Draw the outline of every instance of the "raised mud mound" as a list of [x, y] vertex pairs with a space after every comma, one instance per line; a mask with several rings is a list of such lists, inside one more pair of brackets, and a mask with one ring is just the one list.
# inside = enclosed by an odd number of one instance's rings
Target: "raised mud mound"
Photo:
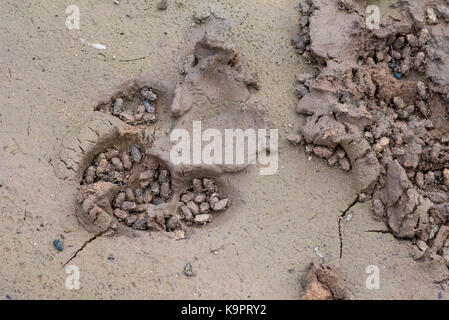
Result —
[[242, 130], [267, 127], [259, 104], [247, 104], [252, 90], [258, 87], [255, 75], [248, 73], [239, 62], [239, 51], [235, 46], [229, 45], [205, 33], [203, 38], [192, 46], [192, 51], [186, 53], [187, 58], [183, 68], [184, 79], [176, 84], [167, 83], [148, 73], [124, 83], [112, 91], [106, 93], [95, 106], [92, 116], [80, 128], [67, 134], [61, 146], [51, 158], [51, 163], [60, 178], [76, 182], [80, 187], [76, 201], [76, 214], [81, 224], [89, 231], [97, 235], [111, 234], [117, 231], [127, 232], [131, 228], [140, 230], [177, 232], [179, 238], [183, 238], [189, 227], [205, 225], [221, 212], [229, 207], [234, 196], [239, 197], [225, 177], [226, 173], [237, 173], [249, 164], [197, 163], [172, 163], [171, 152], [178, 142], [171, 140], [170, 133], [177, 128], [188, 134], [192, 132], [193, 122], [200, 120], [203, 128], [214, 128], [222, 133], [229, 128], [238, 128]]
[[[355, 179], [355, 185], [360, 194], [356, 202], [372, 198], [373, 213], [384, 221], [395, 236], [412, 240], [417, 245], [415, 258], [432, 259], [442, 255], [449, 263], [449, 228], [446, 224], [449, 216], [449, 102], [448, 89], [449, 79], [447, 58], [449, 54], [447, 15], [449, 8], [448, 1], [433, 1], [428, 4], [420, 1], [401, 1], [390, 6], [387, 18], [382, 18], [379, 28], [371, 30], [365, 27], [365, 1], [340, 1], [304, 0], [300, 6], [302, 15], [299, 35], [293, 37], [293, 42], [300, 53], [316, 66], [317, 73], [298, 75], [297, 93], [300, 100], [296, 108], [303, 122], [299, 129], [288, 137], [291, 142], [305, 145], [305, 150], [327, 160], [330, 165], [338, 165], [345, 170], [351, 170]], [[335, 30], [336, 34], [329, 34], [327, 30]], [[351, 164], [343, 162], [346, 156]]]

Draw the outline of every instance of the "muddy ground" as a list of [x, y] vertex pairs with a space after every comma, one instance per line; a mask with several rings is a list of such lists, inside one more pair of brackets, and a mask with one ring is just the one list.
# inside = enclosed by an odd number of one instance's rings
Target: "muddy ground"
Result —
[[[447, 298], [445, 279], [449, 276], [443, 263], [414, 261], [411, 242], [398, 239], [388, 232], [384, 222], [374, 219], [368, 202], [352, 206], [352, 220], [339, 223], [339, 218], [353, 203], [358, 191], [352, 173], [328, 167], [324, 161], [293, 148], [286, 138], [297, 121], [295, 86], [295, 75], [312, 70], [291, 46], [291, 39], [298, 31], [299, 12], [297, 0], [265, 1], [169, 1], [166, 11], [157, 10], [156, 1], [96, 1], [71, 2], [34, 1], [27, 3], [1, 2], [0, 91], [0, 215], [0, 298], [25, 299], [53, 298], [74, 299], [80, 298], [205, 299], [298, 299], [303, 293], [300, 280], [306, 273], [311, 261], [324, 261], [338, 268], [351, 299], [430, 299]], [[185, 52], [193, 49], [193, 38], [207, 30], [212, 30], [239, 47], [243, 66], [259, 75], [260, 90], [252, 92], [250, 102], [261, 102], [272, 128], [279, 128], [279, 170], [275, 176], [261, 176], [257, 167], [251, 166], [239, 173], [226, 177], [236, 193], [232, 206], [205, 227], [195, 229], [182, 241], [170, 232], [146, 232], [135, 230], [109, 237], [95, 237], [81, 226], [75, 216], [75, 199], [79, 190], [79, 182], [61, 178], [51, 161], [67, 135], [92, 119], [94, 108], [104, 92], [126, 80], [148, 71], [172, 85], [184, 78], [179, 72]], [[68, 30], [65, 26], [66, 6], [77, 4], [81, 12], [81, 30]], [[80, 290], [68, 290], [65, 285], [67, 275], [64, 265], [69, 261], [80, 268]], [[371, 265], [379, 266], [381, 288], [372, 291], [366, 288], [366, 268]], [[198, 27], [192, 19], [194, 12], [209, 5], [217, 17]], [[78, 39], [106, 45], [107, 50], [97, 50]], [[64, 250], [59, 252], [52, 243], [57, 238], [62, 239]], [[192, 276], [185, 276], [186, 262], [191, 264]]]

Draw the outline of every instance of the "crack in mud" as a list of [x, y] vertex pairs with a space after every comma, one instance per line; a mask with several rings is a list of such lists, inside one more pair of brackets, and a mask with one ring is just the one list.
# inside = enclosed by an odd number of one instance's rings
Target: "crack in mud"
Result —
[[377, 233], [390, 234], [392, 233], [388, 230], [367, 230], [364, 232]]
[[72, 261], [78, 254], [80, 252], [84, 249], [87, 245], [88, 244], [104, 234], [110, 230], [107, 230], [105, 231], [95, 235], [86, 241], [85, 242], [78, 250], [76, 250], [74, 254], [63, 264], [61, 268], [62, 268]]
[[338, 211], [342, 213], [341, 214], [338, 218], [338, 229], [340, 245], [339, 256], [340, 260], [342, 258], [343, 248], [343, 238], [341, 228], [341, 221], [344, 217], [352, 208], [355, 204], [359, 203], [359, 199], [358, 201], [359, 196], [357, 195], [354, 200], [350, 203], [344, 211]]
[[445, 284], [449, 283], [449, 278], [447, 277], [448, 278], [444, 278], [440, 280], [435, 280], [431, 283], [439, 285], [444, 284]]

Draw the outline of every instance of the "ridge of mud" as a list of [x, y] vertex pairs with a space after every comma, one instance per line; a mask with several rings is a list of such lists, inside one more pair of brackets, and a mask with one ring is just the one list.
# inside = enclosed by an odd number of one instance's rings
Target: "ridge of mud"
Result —
[[[449, 217], [449, 180], [448, 87], [449, 47], [447, 39], [449, 32], [447, 13], [449, 9], [447, 1], [437, 1], [427, 4], [412, 0], [392, 5], [391, 14], [381, 22], [379, 29], [370, 30], [365, 27], [365, 1], [342, 1], [304, 0], [299, 4], [302, 17], [300, 21], [301, 32], [291, 40], [299, 53], [316, 66], [318, 73], [299, 75], [296, 92], [300, 100], [295, 111], [302, 116], [303, 125], [288, 137], [292, 143], [305, 145], [305, 151], [326, 159], [329, 165], [338, 165], [345, 170], [352, 170], [356, 190], [372, 200], [372, 209], [375, 216], [385, 221], [389, 229], [396, 237], [410, 239], [416, 244], [415, 259], [440, 259], [442, 254], [449, 263], [449, 228], [446, 224]], [[338, 155], [349, 158], [350, 167], [337, 162]], [[335, 30], [331, 35], [327, 30]]]

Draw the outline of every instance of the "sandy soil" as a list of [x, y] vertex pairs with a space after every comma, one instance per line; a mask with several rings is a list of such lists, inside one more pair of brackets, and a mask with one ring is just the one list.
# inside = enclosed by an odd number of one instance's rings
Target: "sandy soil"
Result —
[[[122, 0], [118, 6], [111, 1], [80, 0], [73, 2], [32, 1], [27, 3], [9, 1], [0, 3], [0, 28], [2, 32], [0, 51], [0, 145], [2, 151], [0, 157], [0, 298], [25, 299], [94, 299], [140, 298], [145, 299], [297, 299], [303, 294], [299, 281], [311, 261], [318, 260], [317, 249], [327, 262], [339, 268], [352, 299], [428, 299], [447, 298], [445, 281], [448, 277], [447, 268], [441, 264], [417, 262], [410, 257], [410, 243], [396, 239], [385, 231], [385, 224], [373, 219], [367, 202], [353, 207], [353, 220], [341, 224], [341, 239], [337, 220], [354, 200], [357, 192], [350, 173], [327, 167], [324, 162], [315, 158], [310, 159], [286, 142], [286, 138], [296, 120], [294, 112], [297, 99], [294, 93], [295, 75], [308, 69], [292, 48], [290, 40], [297, 30], [299, 15], [296, 0], [258, 1], [170, 1], [167, 11], [157, 11], [155, 1]], [[230, 178], [236, 189], [241, 190], [237, 203], [205, 228], [198, 228], [185, 240], [177, 240], [171, 233], [153, 233], [134, 231], [127, 235], [94, 238], [80, 226], [74, 214], [78, 183], [56, 178], [50, 159], [66, 134], [85, 123], [91, 116], [100, 93], [149, 69], [172, 84], [181, 79], [178, 70], [181, 54], [191, 43], [192, 28], [210, 28], [220, 31], [223, 37], [240, 46], [245, 66], [259, 75], [261, 90], [253, 94], [251, 99], [262, 103], [273, 128], [279, 128], [279, 170], [275, 176], [262, 176], [254, 165]], [[216, 12], [223, 12], [224, 20], [214, 26], [193, 26], [192, 13], [202, 6], [212, 6]], [[68, 290], [65, 286], [67, 274], [63, 265], [77, 252], [70, 264], [80, 267], [80, 290]], [[81, 30], [68, 30], [65, 26], [65, 7], [71, 4], [77, 4], [81, 11]], [[366, 267], [374, 264], [380, 268], [380, 289], [366, 289]], [[107, 45], [107, 50], [101, 51], [83, 44], [79, 39]], [[64, 235], [64, 251], [57, 251], [52, 242]], [[191, 262], [194, 277], [186, 277], [183, 273], [185, 262]], [[120, 61], [146, 57], [130, 62]]]

